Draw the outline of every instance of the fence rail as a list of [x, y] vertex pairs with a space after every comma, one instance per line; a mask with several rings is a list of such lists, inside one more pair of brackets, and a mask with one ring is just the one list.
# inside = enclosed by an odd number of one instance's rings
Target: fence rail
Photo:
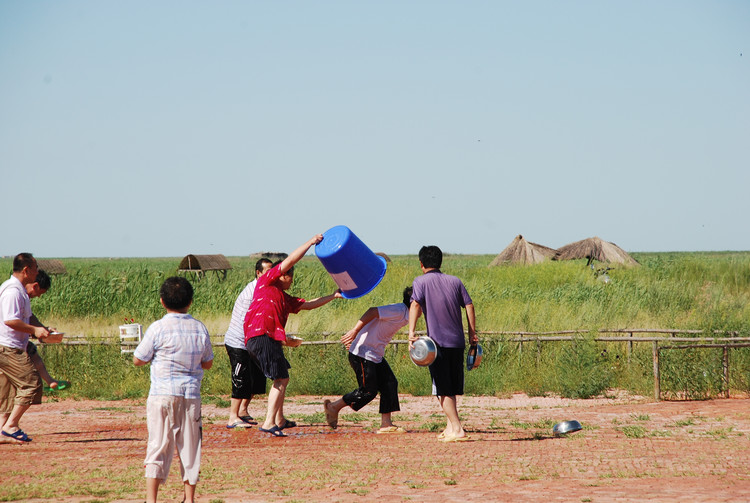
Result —
[[[722, 361], [724, 397], [729, 397], [729, 349], [750, 347], [750, 336], [741, 336], [739, 331], [730, 331], [712, 330], [708, 336], [704, 330], [678, 329], [639, 329], [628, 329], [568, 330], [539, 332], [513, 331], [477, 331], [478, 336], [493, 340], [500, 339], [505, 342], [516, 343], [521, 353], [525, 343], [536, 343], [537, 360], [541, 360], [541, 342], [561, 342], [581, 339], [582, 335], [594, 333], [601, 334], [628, 334], [626, 335], [599, 335], [592, 338], [596, 342], [626, 342], [628, 362], [632, 353], [634, 343], [652, 343], [652, 349], [654, 388], [654, 400], [661, 401], [660, 355], [663, 350], [681, 350], [701, 348], [719, 348], [723, 350]], [[124, 347], [136, 346], [137, 342], [122, 341], [117, 337], [89, 340], [82, 336], [69, 336], [60, 343], [66, 345], [114, 345]], [[319, 332], [311, 333], [289, 332], [289, 335], [324, 337], [324, 340], [304, 340], [302, 345], [323, 345], [340, 344], [339, 337], [344, 333], [330, 332]], [[223, 346], [224, 333], [211, 336], [213, 346]], [[390, 342], [395, 345], [408, 344], [408, 339], [395, 339]], [[418, 331], [417, 335], [425, 335], [427, 331]], [[407, 334], [402, 332], [396, 336], [404, 336]], [[671, 345], [659, 345], [667, 342]], [[658, 337], [653, 334], [663, 334]]]

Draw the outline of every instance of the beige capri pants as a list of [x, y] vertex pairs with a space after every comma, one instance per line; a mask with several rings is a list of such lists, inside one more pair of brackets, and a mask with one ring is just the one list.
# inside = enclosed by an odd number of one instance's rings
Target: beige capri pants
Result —
[[147, 400], [147, 413], [148, 443], [145, 461], [145, 477], [159, 479], [164, 482], [167, 478], [176, 447], [179, 456], [182, 481], [194, 485], [198, 483], [201, 458], [202, 428], [200, 398], [189, 399], [179, 396], [149, 396]]
[[42, 403], [43, 388], [40, 376], [25, 350], [0, 346], [0, 413], [10, 413], [16, 405], [37, 405]]

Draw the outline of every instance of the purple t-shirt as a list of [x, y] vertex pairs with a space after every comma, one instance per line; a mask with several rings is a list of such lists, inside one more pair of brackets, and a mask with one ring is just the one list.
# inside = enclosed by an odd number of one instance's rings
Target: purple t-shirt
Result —
[[454, 348], [465, 348], [465, 339], [462, 318], [462, 308], [473, 303], [469, 295], [460, 279], [454, 276], [444, 274], [438, 270], [433, 270], [415, 278], [413, 284], [413, 291], [411, 300], [419, 303], [425, 317], [428, 335], [441, 347]]

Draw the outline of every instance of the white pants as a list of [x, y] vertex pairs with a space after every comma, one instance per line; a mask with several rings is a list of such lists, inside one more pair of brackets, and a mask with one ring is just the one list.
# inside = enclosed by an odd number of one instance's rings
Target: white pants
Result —
[[145, 461], [145, 477], [166, 480], [176, 447], [179, 458], [182, 481], [194, 485], [198, 483], [200, 469], [202, 425], [201, 418], [201, 398], [189, 399], [178, 396], [149, 396], [147, 402], [148, 445]]

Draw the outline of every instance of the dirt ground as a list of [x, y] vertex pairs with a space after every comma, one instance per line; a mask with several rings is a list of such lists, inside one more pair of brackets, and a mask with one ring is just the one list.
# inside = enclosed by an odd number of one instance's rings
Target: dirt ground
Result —
[[[338, 430], [328, 429], [321, 412], [323, 396], [290, 397], [285, 406], [286, 415], [300, 424], [285, 438], [273, 438], [256, 429], [226, 429], [227, 410], [205, 404], [202, 476], [198, 486], [198, 501], [209, 503], [291, 501], [539, 501], [622, 502], [635, 501], [686, 502], [750, 501], [750, 398], [684, 402], [660, 402], [624, 395], [584, 401], [515, 395], [506, 398], [465, 396], [459, 400], [460, 412], [472, 442], [442, 443], [436, 439], [443, 420], [434, 397], [401, 396], [401, 412], [393, 415], [396, 422], [409, 430], [405, 435], [376, 435], [377, 400], [356, 414], [344, 409]], [[45, 403], [29, 410], [21, 425], [34, 441], [24, 445], [0, 444], [5, 475], [0, 488], [0, 501], [19, 500], [20, 488], [27, 488], [23, 501], [106, 502], [139, 502], [144, 500], [143, 461], [146, 445], [145, 406], [143, 401], [101, 402], [45, 399]], [[160, 493], [164, 501], [182, 500], [177, 461]], [[564, 437], [552, 436], [552, 424], [569, 418], [582, 422], [584, 430]], [[262, 399], [250, 406], [253, 414], [262, 417], [266, 403]], [[45, 487], [66, 488], [65, 494], [39, 492]]]

